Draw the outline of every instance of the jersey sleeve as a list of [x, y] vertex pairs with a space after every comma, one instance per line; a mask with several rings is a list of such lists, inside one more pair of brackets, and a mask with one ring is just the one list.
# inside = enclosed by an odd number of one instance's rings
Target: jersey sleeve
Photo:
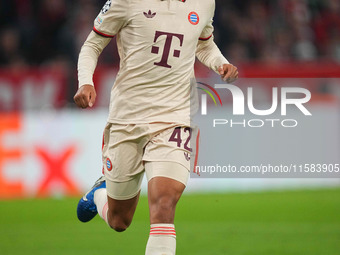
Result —
[[196, 50], [196, 56], [199, 60], [199, 61], [205, 65], [209, 68], [213, 70], [219, 75], [218, 69], [221, 65], [230, 63], [223, 55], [215, 43], [213, 33], [214, 29], [213, 24], [213, 19], [215, 8], [214, 0], [212, 5], [211, 3], [211, 8], [210, 19], [208, 20], [206, 25], [202, 31], [200, 36], [198, 42]]
[[126, 25], [128, 17], [128, 10], [129, 0], [108, 0], [105, 4], [96, 18], [94, 24], [93, 31], [98, 34], [105, 37], [114, 37], [118, 33], [120, 29]]
[[213, 33], [214, 29], [213, 24], [212, 26], [213, 20], [212, 18], [207, 25], [206, 25], [201, 34], [199, 38], [199, 40], [204, 41], [206, 41], [210, 39], [211, 38], [212, 38]]
[[213, 25], [213, 21], [215, 10], [215, 1], [207, 1], [208, 6], [207, 7], [207, 12], [209, 13], [209, 17], [210, 17], [205, 26], [199, 38], [200, 41], [206, 41], [212, 38], [213, 36], [214, 29]]
[[111, 38], [104, 37], [99, 35], [92, 31], [91, 32], [81, 49], [78, 60], [78, 75], [79, 87], [85, 85], [94, 85], [92, 77], [96, 67], [99, 56], [103, 50], [111, 40]]

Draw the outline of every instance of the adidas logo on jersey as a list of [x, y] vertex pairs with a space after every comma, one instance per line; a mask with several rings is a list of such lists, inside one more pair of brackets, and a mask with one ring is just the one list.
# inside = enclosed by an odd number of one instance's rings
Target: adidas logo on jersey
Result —
[[150, 9], [148, 12], [149, 13], [143, 12], [146, 18], [152, 18], [156, 16], [156, 13], [152, 13]]

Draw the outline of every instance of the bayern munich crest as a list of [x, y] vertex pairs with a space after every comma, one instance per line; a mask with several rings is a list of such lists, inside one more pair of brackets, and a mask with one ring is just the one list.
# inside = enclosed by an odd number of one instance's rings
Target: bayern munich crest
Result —
[[108, 157], [106, 160], [106, 166], [108, 171], [111, 171], [112, 169], [112, 163], [110, 159]]
[[102, 14], [104, 14], [110, 9], [111, 5], [111, 0], [108, 0], [103, 7], [101, 11]]
[[189, 22], [193, 25], [197, 25], [199, 22], [199, 15], [195, 12], [190, 12], [188, 16], [188, 18]]

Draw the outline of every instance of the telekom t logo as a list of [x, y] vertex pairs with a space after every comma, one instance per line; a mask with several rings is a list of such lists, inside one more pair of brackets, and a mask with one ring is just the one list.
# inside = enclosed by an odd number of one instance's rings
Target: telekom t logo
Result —
[[[173, 67], [168, 64], [168, 60], [170, 52], [172, 42], [174, 37], [178, 39], [180, 43], [180, 47], [181, 47], [183, 43], [184, 35], [182, 34], [169, 33], [167, 32], [156, 31], [154, 41], [155, 44], [160, 36], [166, 36], [166, 40], [164, 45], [164, 49], [162, 55], [161, 61], [160, 62], [156, 62], [153, 64], [160, 66], [168, 68], [169, 68]], [[151, 52], [151, 53], [155, 54], [159, 54], [159, 47], [155, 46], [153, 46]], [[180, 50], [176, 49], [173, 52], [173, 57], [179, 58], [180, 56]]]

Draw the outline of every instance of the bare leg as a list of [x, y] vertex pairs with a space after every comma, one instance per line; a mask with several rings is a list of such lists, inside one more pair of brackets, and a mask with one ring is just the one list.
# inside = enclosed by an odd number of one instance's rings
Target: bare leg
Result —
[[118, 200], [111, 198], [108, 195], [108, 205], [107, 218], [109, 226], [118, 232], [120, 232], [124, 231], [128, 228], [132, 221], [138, 202], [140, 193], [138, 193], [135, 197], [127, 200]]
[[175, 211], [177, 203], [183, 192], [185, 188], [185, 185], [175, 180], [169, 178], [163, 177], [154, 177], [149, 181], [148, 186], [148, 195], [150, 215], [150, 224], [165, 223], [169, 223], [173, 224], [174, 222]]
[[185, 185], [175, 180], [164, 177], [153, 177], [148, 184], [148, 193], [150, 216], [150, 224], [151, 222], [150, 234], [146, 248], [146, 255], [175, 255], [176, 251], [176, 234], [174, 224], [175, 211], [177, 203], [185, 188]]

